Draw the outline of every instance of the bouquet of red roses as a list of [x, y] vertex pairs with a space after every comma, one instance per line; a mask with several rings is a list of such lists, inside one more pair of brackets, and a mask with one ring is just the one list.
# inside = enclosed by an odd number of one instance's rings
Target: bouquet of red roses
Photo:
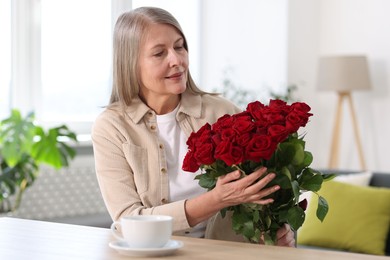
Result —
[[[187, 141], [188, 150], [183, 163], [183, 170], [195, 172], [200, 168], [202, 173], [194, 177], [199, 180], [199, 185], [209, 190], [214, 189], [218, 177], [238, 169], [242, 172], [242, 176], [250, 174], [259, 167], [263, 166], [267, 167], [267, 171], [276, 173], [276, 177], [268, 186], [279, 185], [281, 189], [270, 195], [275, 201], [268, 205], [261, 205], [250, 203], [238, 205], [226, 208], [221, 211], [223, 218], [227, 211], [233, 211], [232, 218], [233, 230], [242, 235], [250, 241], [258, 243], [262, 235], [266, 244], [274, 244], [276, 237], [276, 232], [284, 223], [288, 223], [295, 232], [304, 223], [306, 202], [299, 202], [299, 197], [302, 192], [307, 191], [317, 192], [321, 187], [323, 181], [333, 178], [309, 167], [313, 159], [312, 154], [305, 150], [305, 143], [302, 137], [298, 136], [298, 129], [305, 126], [312, 115], [307, 104], [300, 102], [296, 102], [290, 105], [281, 100], [270, 100], [269, 105], [265, 105], [258, 101], [249, 103], [245, 111], [232, 115], [224, 115], [211, 125], [207, 123], [196, 132], [192, 133]], [[319, 195], [317, 217], [322, 221], [328, 212], [328, 205], [325, 199]]]

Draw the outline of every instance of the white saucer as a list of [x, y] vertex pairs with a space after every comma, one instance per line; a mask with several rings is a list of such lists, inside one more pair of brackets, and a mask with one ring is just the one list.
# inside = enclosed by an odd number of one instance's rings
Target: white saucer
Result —
[[121, 254], [129, 256], [139, 257], [160, 256], [170, 255], [171, 254], [183, 246], [183, 242], [181, 241], [173, 240], [169, 240], [166, 245], [160, 248], [133, 248], [129, 247], [127, 243], [123, 241], [114, 241], [109, 243], [110, 247], [116, 250]]

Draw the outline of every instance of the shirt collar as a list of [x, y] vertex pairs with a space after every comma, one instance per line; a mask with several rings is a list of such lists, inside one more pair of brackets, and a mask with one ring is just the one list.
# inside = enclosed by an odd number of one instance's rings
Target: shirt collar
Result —
[[[177, 115], [176, 116], [177, 120], [180, 120], [182, 118], [182, 114], [184, 114], [197, 118], [201, 116], [202, 107], [201, 96], [198, 94], [194, 94], [187, 89], [186, 91], [181, 94], [181, 100]], [[147, 113], [152, 112], [152, 111], [138, 96], [132, 100], [131, 105], [126, 108], [126, 113], [134, 123], [138, 124], [141, 120]]]
[[179, 109], [177, 115], [177, 119], [180, 120], [180, 118], [181, 114], [185, 114], [191, 116], [195, 118], [199, 118], [201, 117], [202, 109], [202, 104], [201, 95], [192, 93], [192, 92], [187, 89], [181, 96], [181, 101]]

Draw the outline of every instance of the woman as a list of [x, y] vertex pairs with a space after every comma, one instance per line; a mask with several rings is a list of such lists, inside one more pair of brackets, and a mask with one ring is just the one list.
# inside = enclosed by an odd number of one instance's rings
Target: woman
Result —
[[[221, 219], [217, 213], [225, 207], [245, 203], [269, 204], [273, 200], [264, 198], [280, 188], [278, 186], [264, 188], [276, 175], [269, 174], [256, 183], [256, 180], [267, 172], [264, 167], [241, 179], [238, 171], [220, 177], [215, 188], [207, 192], [198, 185], [193, 173], [185, 172], [181, 169], [183, 160], [187, 149], [186, 141], [191, 132], [196, 131], [207, 122], [214, 123], [221, 115], [237, 113], [239, 109], [230, 102], [218, 96], [201, 91], [195, 84], [189, 72], [188, 49], [187, 42], [178, 22], [171, 14], [159, 8], [144, 7], [122, 14], [117, 21], [114, 34], [113, 88], [109, 105], [97, 119], [92, 130], [92, 136], [98, 181], [105, 202], [112, 219], [117, 220], [124, 215], [151, 214], [161, 214], [174, 216], [173, 230], [175, 235], [184, 235], [222, 239], [237, 239], [230, 226], [226, 228], [229, 218]], [[277, 245], [292, 246], [295, 242], [293, 233], [288, 225], [279, 230]]]

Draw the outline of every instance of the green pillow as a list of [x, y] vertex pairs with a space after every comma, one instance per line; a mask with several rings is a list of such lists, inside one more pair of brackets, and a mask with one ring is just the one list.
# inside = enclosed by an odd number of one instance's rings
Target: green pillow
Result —
[[364, 187], [349, 184], [335, 181], [329, 181], [324, 183], [319, 193], [322, 196], [326, 199], [329, 205], [329, 210], [327, 215], [322, 223], [316, 216], [318, 197], [314, 195], [306, 213], [306, 219], [300, 230], [299, 228], [297, 239], [298, 244], [340, 249], [355, 252], [381, 255], [385, 255], [385, 250], [386, 240], [390, 225], [390, 189], [386, 188]]

